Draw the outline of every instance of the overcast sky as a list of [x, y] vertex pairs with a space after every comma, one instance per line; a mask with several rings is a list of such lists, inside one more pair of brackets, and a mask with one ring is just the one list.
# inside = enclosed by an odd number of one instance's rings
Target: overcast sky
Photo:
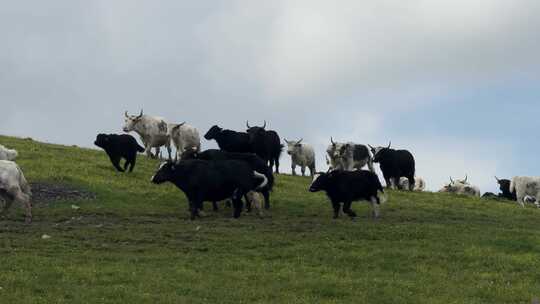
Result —
[[[318, 167], [324, 169], [324, 151], [331, 135], [335, 140], [384, 145], [391, 139], [394, 147], [409, 149], [417, 159], [417, 175], [425, 177], [429, 189], [439, 189], [450, 175], [460, 177], [466, 175], [484, 191], [496, 191], [493, 176], [540, 175], [539, 153], [540, 73], [540, 0], [430, 0], [316, 1], [312, 0], [236, 1], [22, 1], [2, 1], [0, 8], [0, 134], [29, 137], [49, 142], [90, 147], [98, 132], [122, 132], [123, 112], [137, 113], [143, 107], [145, 113], [162, 116], [173, 122], [185, 121], [197, 127], [202, 136], [213, 123], [233, 130], [244, 130], [246, 118], [254, 125], [266, 120], [269, 127], [288, 139], [302, 138], [316, 147]], [[290, 171], [288, 156], [282, 155], [283, 168]], [[203, 139], [203, 148], [216, 146]]]

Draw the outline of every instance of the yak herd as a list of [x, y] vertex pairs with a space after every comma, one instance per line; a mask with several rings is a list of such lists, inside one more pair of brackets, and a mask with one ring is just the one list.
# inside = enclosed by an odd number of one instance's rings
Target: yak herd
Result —
[[[129, 115], [125, 112], [124, 133], [136, 132], [143, 144], [142, 147], [133, 136], [126, 134], [98, 134], [94, 144], [105, 151], [115, 169], [121, 172], [134, 170], [138, 153], [144, 152], [148, 157], [162, 158], [160, 148], [164, 147], [168, 153], [168, 160], [162, 163], [150, 180], [155, 184], [170, 182], [184, 192], [188, 200], [191, 219], [195, 219], [203, 208], [203, 202], [212, 202], [214, 211], [218, 209], [217, 201], [232, 201], [233, 217], [237, 218], [241, 215], [245, 199], [248, 211], [254, 206], [261, 215], [264, 202], [264, 209], [270, 209], [270, 195], [274, 185], [274, 173], [279, 174], [280, 155], [285, 148], [291, 159], [292, 174], [296, 176], [296, 166], [300, 167], [302, 177], [308, 170], [313, 179], [309, 188], [310, 192], [325, 191], [332, 204], [336, 219], [341, 209], [353, 219], [357, 214], [350, 208], [353, 201], [365, 200], [371, 203], [373, 217], [379, 217], [379, 205], [387, 199], [382, 185], [374, 169], [374, 162], [379, 164], [387, 188], [414, 191], [425, 191], [425, 181], [416, 175], [415, 158], [410, 151], [392, 149], [391, 145], [376, 147], [348, 142], [335, 142], [332, 137], [326, 152], [326, 161], [329, 167], [328, 172], [316, 172], [315, 152], [314, 147], [302, 140], [284, 140], [284, 145], [276, 131], [266, 129], [266, 120], [262, 126], [251, 126], [246, 121], [246, 132], [240, 132], [224, 129], [216, 125], [212, 126], [203, 137], [207, 140], [215, 140], [220, 149], [201, 150], [201, 140], [197, 129], [185, 123], [167, 123], [163, 118], [144, 114], [142, 110], [139, 115]], [[14, 201], [26, 206], [26, 222], [31, 222], [31, 190], [20, 167], [14, 162], [19, 152], [0, 145], [0, 196], [5, 202], [1, 215], [5, 214]], [[540, 177], [515, 176], [512, 180], [495, 178], [502, 193], [484, 193], [483, 198], [514, 200], [523, 207], [525, 203], [533, 203], [540, 208]], [[480, 196], [479, 188], [469, 183], [467, 177], [463, 179], [452, 179], [438, 191], [475, 196]], [[172, 152], [173, 146], [175, 150], [174, 158]], [[120, 160], [125, 159], [123, 167]]]

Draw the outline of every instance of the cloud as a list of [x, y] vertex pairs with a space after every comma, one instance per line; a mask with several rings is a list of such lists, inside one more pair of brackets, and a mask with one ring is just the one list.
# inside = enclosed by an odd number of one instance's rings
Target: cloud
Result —
[[[89, 146], [97, 132], [121, 132], [123, 111], [135, 112], [142, 108], [148, 113], [163, 116], [172, 121], [188, 121], [203, 133], [213, 124], [242, 131], [248, 118], [252, 124], [261, 124], [264, 119], [285, 138], [301, 138], [315, 145], [319, 164], [324, 165], [324, 151], [330, 136], [343, 141], [382, 144], [391, 139], [396, 145], [416, 151], [419, 169], [431, 184], [439, 184], [450, 174], [470, 173], [482, 185], [488, 185], [491, 171], [501, 168], [509, 175], [516, 171], [534, 174], [530, 161], [537, 146], [520, 151], [520, 158], [502, 148], [519, 146], [520, 118], [529, 118], [538, 108], [536, 95], [540, 62], [539, 18], [540, 1], [473, 0], [441, 1], [421, 0], [339, 1], [276, 0], [268, 2], [236, 0], [232, 1], [122, 1], [9, 3], [0, 7], [0, 36], [4, 38], [0, 56], [0, 103], [2, 111], [0, 133], [28, 136], [61, 143]], [[495, 138], [488, 129], [505, 118], [509, 107], [497, 107], [498, 103], [518, 102], [528, 93], [527, 113], [512, 112], [514, 119], [505, 129], [505, 138]], [[470, 88], [492, 90], [500, 94], [480, 94], [477, 101], [469, 95]], [[494, 104], [489, 114], [498, 118], [492, 122], [480, 105]], [[468, 128], [480, 131], [476, 133], [446, 126], [462, 125], [465, 118]], [[460, 114], [462, 108], [480, 114], [475, 116]], [[483, 148], [490, 145], [497, 148], [497, 153]], [[204, 147], [216, 147], [212, 142], [203, 142]], [[413, 117], [421, 123], [414, 123], [406, 117]]]

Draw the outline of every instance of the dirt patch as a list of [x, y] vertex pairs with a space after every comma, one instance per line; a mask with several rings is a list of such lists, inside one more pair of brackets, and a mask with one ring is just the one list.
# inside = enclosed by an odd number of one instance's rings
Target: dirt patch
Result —
[[96, 195], [93, 193], [86, 191], [70, 186], [60, 184], [42, 183], [30, 183], [32, 194], [32, 203], [46, 204], [53, 201], [68, 200], [74, 200], [87, 199], [85, 200], [95, 199]]

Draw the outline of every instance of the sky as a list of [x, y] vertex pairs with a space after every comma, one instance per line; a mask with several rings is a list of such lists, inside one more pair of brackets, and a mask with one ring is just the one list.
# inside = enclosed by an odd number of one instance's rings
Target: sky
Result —
[[[494, 175], [509, 178], [516, 175], [540, 175], [538, 118], [540, 109], [540, 0], [419, 0], [327, 1], [308, 0], [121, 1], [25, 1], [2, 1], [0, 8], [0, 134], [25, 137], [55, 143], [91, 147], [97, 133], [122, 133], [124, 111], [162, 116], [171, 122], [186, 122], [198, 128], [202, 136], [214, 123], [229, 129], [244, 131], [247, 118], [254, 125], [267, 121], [268, 127], [289, 140], [302, 138], [316, 148], [318, 170], [325, 170], [324, 152], [330, 139], [385, 146], [390, 140], [395, 148], [408, 149], [415, 155], [418, 175], [425, 179], [429, 190], [438, 190], [449, 178], [466, 176], [483, 191], [497, 191]], [[283, 154], [282, 169], [290, 172], [289, 155]], [[203, 148], [216, 148], [215, 143], [202, 139]]]

